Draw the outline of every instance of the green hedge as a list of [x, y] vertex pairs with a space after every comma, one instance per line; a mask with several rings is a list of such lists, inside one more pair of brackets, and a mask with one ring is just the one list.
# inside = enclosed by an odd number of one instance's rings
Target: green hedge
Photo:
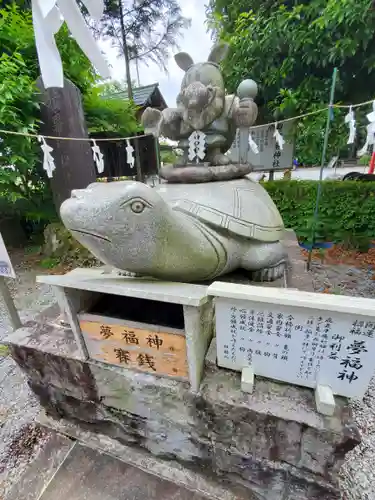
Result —
[[[325, 241], [342, 242], [351, 246], [360, 247], [375, 238], [375, 182], [337, 181], [322, 181], [322, 193], [319, 206], [319, 216], [316, 234], [316, 241]], [[276, 204], [283, 218], [286, 227], [294, 229], [301, 240], [310, 240], [312, 223], [318, 185], [317, 181], [282, 181], [264, 182], [264, 186]]]

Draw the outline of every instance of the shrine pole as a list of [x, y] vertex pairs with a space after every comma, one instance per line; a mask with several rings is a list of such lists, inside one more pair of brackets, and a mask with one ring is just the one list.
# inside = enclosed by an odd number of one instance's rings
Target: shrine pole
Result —
[[307, 268], [308, 272], [311, 268], [312, 253], [315, 241], [316, 228], [319, 212], [319, 204], [321, 196], [323, 175], [323, 171], [325, 166], [326, 157], [330, 128], [330, 123], [332, 119], [334, 97], [337, 77], [337, 68], [334, 68], [332, 76], [332, 80], [330, 94], [330, 99], [328, 108], [326, 126], [322, 154], [318, 185], [317, 189], [317, 193], [314, 212], [313, 218], [311, 238], [311, 245], [309, 249]]

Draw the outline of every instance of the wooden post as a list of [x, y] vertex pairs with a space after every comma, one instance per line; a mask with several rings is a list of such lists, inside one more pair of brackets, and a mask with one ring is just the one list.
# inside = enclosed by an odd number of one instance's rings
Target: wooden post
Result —
[[47, 135], [61, 137], [87, 138], [87, 141], [58, 140], [46, 139], [47, 143], [53, 148], [52, 154], [56, 165], [51, 184], [55, 206], [58, 211], [63, 201], [71, 196], [71, 190], [85, 188], [91, 183], [96, 181], [96, 174], [93, 156], [85, 122], [81, 99], [80, 90], [70, 81], [64, 78], [64, 88], [55, 88], [45, 89], [40, 77], [36, 83], [41, 93], [41, 115], [42, 123], [40, 129], [41, 135]]

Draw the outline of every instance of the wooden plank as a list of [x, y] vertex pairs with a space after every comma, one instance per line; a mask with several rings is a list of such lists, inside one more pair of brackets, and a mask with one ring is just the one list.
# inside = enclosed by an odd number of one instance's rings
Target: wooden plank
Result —
[[154, 324], [146, 323], [113, 317], [106, 316], [102, 314], [98, 315], [100, 314], [82, 312], [78, 314], [79, 322], [90, 322], [103, 323], [103, 322], [107, 325], [112, 325], [125, 326], [131, 328], [138, 328], [158, 333], [160, 332], [181, 335], [185, 336], [185, 330], [165, 326], [161, 326]]
[[168, 354], [150, 350], [144, 351], [128, 348], [122, 343], [110, 341], [87, 340], [87, 345], [90, 358], [125, 368], [138, 370], [149, 373], [182, 378], [188, 378], [188, 368], [186, 358], [186, 354], [174, 355], [176, 354]]
[[103, 341], [116, 341], [119, 347], [129, 350], [139, 351], [144, 349], [161, 353], [180, 355], [186, 359], [186, 340], [184, 336], [165, 332], [156, 332], [152, 330], [117, 324], [109, 324], [104, 322], [84, 321], [80, 321], [80, 326], [81, 330], [85, 336], [85, 338]]
[[4, 277], [0, 276], [0, 295], [3, 299], [5, 306], [10, 318], [13, 329], [16, 330], [22, 327], [22, 323], [20, 319], [19, 315], [12, 298], [9, 290], [5, 281]]
[[77, 316], [77, 312], [80, 310], [81, 304], [87, 302], [82, 297], [87, 296], [87, 292], [83, 292], [79, 290], [67, 290], [62, 287], [54, 286], [53, 288], [55, 295], [58, 299], [59, 306], [62, 308], [62, 312], [64, 312], [73, 332], [80, 354], [84, 360], [88, 358], [88, 353], [80, 328]]

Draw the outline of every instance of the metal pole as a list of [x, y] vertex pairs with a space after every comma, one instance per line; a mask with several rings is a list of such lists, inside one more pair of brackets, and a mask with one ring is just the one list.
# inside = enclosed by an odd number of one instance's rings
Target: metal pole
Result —
[[316, 226], [318, 218], [319, 212], [319, 204], [321, 195], [322, 187], [323, 172], [325, 164], [330, 128], [330, 122], [332, 118], [331, 114], [333, 109], [332, 107], [334, 100], [335, 91], [337, 76], [337, 68], [334, 68], [332, 76], [332, 81], [331, 85], [329, 106], [328, 108], [326, 126], [322, 154], [318, 185], [313, 220], [311, 238], [311, 247], [309, 251], [307, 266], [307, 270], [310, 270], [311, 266], [311, 262], [312, 256], [313, 246], [315, 242], [315, 236]]
[[4, 277], [0, 277], [0, 296], [2, 296], [6, 309], [10, 317], [12, 325], [14, 330], [16, 330], [22, 327], [22, 324], [19, 315], [12, 298], [9, 290], [6, 284]]

